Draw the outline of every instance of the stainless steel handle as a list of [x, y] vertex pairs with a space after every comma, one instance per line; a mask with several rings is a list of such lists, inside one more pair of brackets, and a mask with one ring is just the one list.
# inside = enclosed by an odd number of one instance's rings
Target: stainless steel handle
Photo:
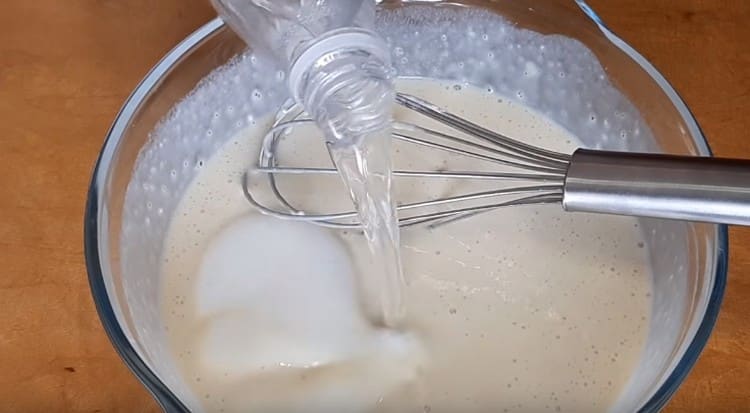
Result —
[[563, 207], [568, 211], [591, 212], [705, 222], [733, 224], [750, 226], [750, 161], [718, 158], [596, 151], [580, 149], [573, 154], [564, 184]]

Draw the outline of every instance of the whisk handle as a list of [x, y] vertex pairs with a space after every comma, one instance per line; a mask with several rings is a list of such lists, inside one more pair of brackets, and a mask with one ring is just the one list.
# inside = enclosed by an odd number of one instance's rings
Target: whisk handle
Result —
[[718, 158], [599, 151], [579, 149], [572, 156], [565, 180], [563, 195], [563, 208], [568, 211], [588, 212], [730, 224], [750, 226], [750, 161]]

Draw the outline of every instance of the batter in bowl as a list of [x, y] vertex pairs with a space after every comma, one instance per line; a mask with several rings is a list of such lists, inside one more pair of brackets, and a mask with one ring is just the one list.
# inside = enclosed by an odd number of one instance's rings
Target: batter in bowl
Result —
[[[637, 219], [564, 213], [558, 205], [510, 208], [486, 213], [436, 228], [416, 227], [401, 230], [401, 246], [405, 277], [407, 316], [399, 332], [373, 327], [359, 302], [368, 289], [361, 275], [370, 268], [364, 238], [356, 231], [329, 230], [303, 223], [281, 221], [254, 213], [242, 194], [240, 178], [258, 151], [258, 145], [271, 120], [260, 121], [232, 139], [205, 163], [183, 197], [168, 230], [162, 267], [163, 315], [173, 355], [201, 405], [192, 409], [215, 412], [308, 412], [341, 411], [381, 412], [530, 411], [607, 411], [616, 401], [638, 361], [649, 327], [651, 268]], [[541, 115], [488, 90], [432, 80], [403, 79], [398, 90], [419, 96], [488, 128], [539, 146], [569, 153], [580, 145], [576, 138]], [[339, 180], [292, 177], [279, 184], [298, 203], [344, 209], [346, 200]], [[402, 145], [394, 147], [394, 166], [405, 169], [482, 169], [476, 162]], [[396, 199], [404, 201], [456, 194], [484, 188], [483, 184], [406, 178], [395, 182]], [[311, 165], [326, 158], [320, 139], [302, 128], [285, 137], [281, 157], [286, 163]], [[395, 119], [435, 126], [419, 116], [399, 108]]]

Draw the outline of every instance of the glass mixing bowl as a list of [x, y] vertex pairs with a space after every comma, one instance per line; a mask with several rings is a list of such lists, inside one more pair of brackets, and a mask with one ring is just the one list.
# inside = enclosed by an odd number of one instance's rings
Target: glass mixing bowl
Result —
[[[247, 48], [218, 18], [199, 29], [163, 58], [134, 91], [118, 115], [108, 135], [93, 173], [85, 215], [85, 252], [92, 293], [105, 330], [122, 358], [167, 411], [188, 412], [187, 405], [195, 405], [191, 392], [171, 360], [160, 323], [158, 264], [169, 215], [196, 169], [219, 146], [221, 133], [215, 132], [212, 139], [185, 141], [177, 151], [167, 152], [153, 142], [152, 133], [184, 97], [203, 84], [201, 80]], [[444, 1], [402, 1], [381, 1], [381, 7], [394, 8], [425, 7], [476, 7], [498, 14], [519, 28], [537, 32], [539, 41], [552, 41], [560, 36], [578, 40], [575, 59], [562, 60], [561, 79], [568, 65], [576, 66], [578, 102], [570, 102], [562, 111], [553, 94], [539, 93], [539, 85], [506, 79], [512, 89], [499, 91], [507, 95], [537, 96], [523, 103], [540, 110], [578, 135], [586, 145], [598, 148], [661, 151], [682, 154], [711, 155], [709, 147], [691, 113], [675, 91], [650, 63], [612, 33], [583, 1], [562, 0]], [[669, 221], [642, 220], [654, 269], [651, 324], [642, 359], [613, 411], [659, 411], [676, 391], [704, 347], [715, 322], [726, 283], [727, 227]], [[598, 117], [601, 129], [626, 118], [634, 121], [629, 130], [628, 145], [581, 127], [589, 118]], [[132, 184], [144, 170], [142, 163], [152, 162], [152, 174], [163, 170], [167, 179], [142, 187]], [[144, 210], [132, 207], [133, 198], [144, 197], [158, 193], [161, 204]], [[211, 124], [209, 109], [206, 119], [195, 119], [195, 129], [184, 133], [202, 137]], [[139, 243], [123, 245], [124, 234], [137, 234]], [[169, 181], [170, 165], [176, 161], [183, 166], [178, 175], [175, 168]], [[237, 113], [237, 129], [247, 121]], [[175, 160], [164, 154], [175, 152], [184, 156]], [[274, 70], [260, 65], [254, 70]]]

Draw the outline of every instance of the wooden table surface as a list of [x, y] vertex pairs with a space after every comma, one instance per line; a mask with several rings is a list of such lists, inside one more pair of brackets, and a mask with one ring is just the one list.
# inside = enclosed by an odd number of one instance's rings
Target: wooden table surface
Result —
[[[158, 407], [117, 356], [101, 328], [90, 296], [82, 250], [82, 216], [90, 173], [108, 127], [126, 96], [152, 65], [186, 35], [215, 16], [205, 0], [2, 0], [0, 11], [0, 235], [0, 412], [158, 412]], [[750, 158], [750, 2], [746, 0], [590, 0], [611, 28], [654, 63], [686, 99], [718, 155]], [[750, 412], [750, 229], [731, 229], [729, 284], [718, 326], [698, 363], [669, 406], [667, 412]]]

